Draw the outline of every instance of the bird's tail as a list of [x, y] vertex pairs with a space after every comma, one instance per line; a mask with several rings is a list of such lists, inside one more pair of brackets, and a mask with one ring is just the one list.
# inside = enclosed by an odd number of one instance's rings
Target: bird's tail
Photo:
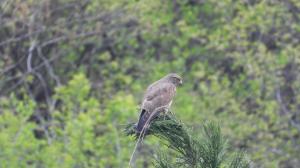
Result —
[[141, 133], [144, 128], [145, 130], [144, 126], [145, 127], [148, 120], [150, 116], [150, 113], [148, 112], [144, 109], [142, 109], [138, 122], [136, 127], [136, 131], [137, 133]]
[[136, 130], [137, 134], [143, 133], [142, 134], [146, 135], [147, 128], [151, 121], [158, 115], [160, 111], [159, 110], [155, 110], [151, 112], [149, 112], [144, 109], [142, 109], [139, 119], [138, 124], [137, 122]]

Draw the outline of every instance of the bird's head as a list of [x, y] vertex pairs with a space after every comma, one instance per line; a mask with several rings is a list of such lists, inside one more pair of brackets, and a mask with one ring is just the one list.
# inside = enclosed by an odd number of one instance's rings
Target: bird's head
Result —
[[175, 86], [178, 86], [183, 84], [183, 81], [181, 77], [175, 73], [171, 73], [169, 74], [165, 77], [168, 81], [172, 82]]

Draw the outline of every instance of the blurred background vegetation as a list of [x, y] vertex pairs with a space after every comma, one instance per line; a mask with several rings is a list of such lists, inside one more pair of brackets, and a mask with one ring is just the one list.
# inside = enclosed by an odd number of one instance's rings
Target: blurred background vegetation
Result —
[[[104, 168], [127, 167], [134, 144], [133, 138], [126, 137], [122, 131], [126, 123], [137, 121], [139, 104], [144, 90], [149, 84], [170, 72], [175, 72], [184, 77], [184, 86], [179, 88], [171, 110], [197, 135], [201, 129], [201, 124], [207, 120], [219, 122], [223, 132], [232, 148], [245, 150], [252, 162], [252, 167], [265, 167], [300, 168], [300, 100], [299, 68], [300, 58], [300, 0], [171, 0], [167, 1], [155, 0], [2, 0], [0, 8], [0, 167], [95, 167]], [[157, 139], [149, 137], [142, 148], [138, 150], [139, 156], [135, 162], [136, 167], [150, 167], [154, 151], [161, 146]]]

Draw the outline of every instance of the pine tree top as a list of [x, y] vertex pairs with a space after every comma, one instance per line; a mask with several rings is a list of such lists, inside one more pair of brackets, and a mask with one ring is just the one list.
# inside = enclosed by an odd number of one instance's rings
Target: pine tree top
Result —
[[[175, 159], [167, 157], [166, 151], [160, 152], [160, 156], [156, 159], [155, 166], [158, 168], [190, 167], [195, 168], [218, 168], [222, 167], [235, 168], [246, 168], [250, 167], [249, 161], [246, 161], [245, 157], [243, 152], [239, 152], [233, 155], [227, 154], [229, 153], [226, 147], [226, 141], [222, 135], [221, 130], [219, 125], [212, 122], [208, 122], [203, 125], [203, 130], [202, 135], [192, 136], [191, 131], [181, 122], [177, 120], [175, 116], [171, 115], [164, 116], [159, 116], [154, 119], [151, 123], [149, 128], [148, 128], [145, 136], [153, 135], [167, 142], [163, 145], [167, 145], [170, 150], [175, 151], [176, 155], [174, 155]], [[137, 139], [139, 136], [135, 130], [135, 125], [136, 124], [132, 123], [127, 125], [125, 129], [125, 133], [129, 136], [135, 136]]]

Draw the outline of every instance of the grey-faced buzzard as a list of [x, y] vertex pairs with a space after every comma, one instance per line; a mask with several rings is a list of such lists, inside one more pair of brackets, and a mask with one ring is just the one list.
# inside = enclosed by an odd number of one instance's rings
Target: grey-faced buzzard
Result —
[[176, 91], [176, 87], [182, 84], [182, 78], [178, 75], [174, 73], [171, 73], [150, 85], [145, 92], [141, 107], [141, 111], [138, 122], [136, 128], [137, 133], [141, 133], [154, 117], [158, 115], [160, 112], [164, 112], [168, 111], [172, 103], [172, 100], [175, 95]]

